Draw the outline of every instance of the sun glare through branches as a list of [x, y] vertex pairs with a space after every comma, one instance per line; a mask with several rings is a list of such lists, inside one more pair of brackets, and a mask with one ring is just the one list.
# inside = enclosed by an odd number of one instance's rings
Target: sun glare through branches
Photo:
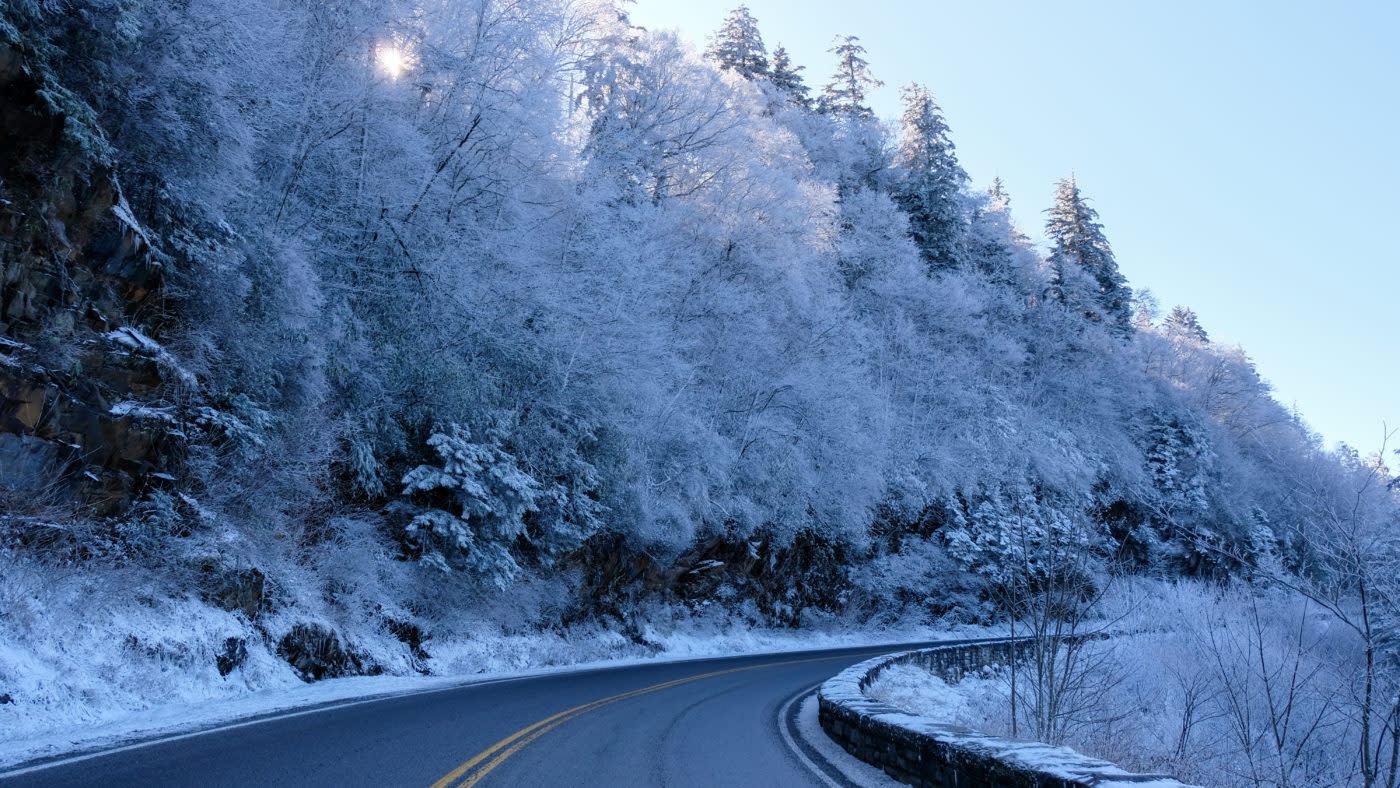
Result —
[[380, 44], [376, 52], [377, 67], [391, 78], [396, 80], [411, 66], [411, 58], [404, 50], [392, 44]]

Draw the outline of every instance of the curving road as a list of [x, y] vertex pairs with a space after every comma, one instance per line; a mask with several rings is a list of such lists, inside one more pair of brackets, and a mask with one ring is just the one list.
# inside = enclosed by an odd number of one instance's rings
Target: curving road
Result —
[[852, 784], [795, 734], [796, 700], [847, 666], [874, 655], [926, 644], [911, 644], [628, 666], [495, 681], [287, 714], [0, 775], [0, 788], [31, 786], [191, 786], [310, 785], [463, 788], [470, 786], [845, 786]]

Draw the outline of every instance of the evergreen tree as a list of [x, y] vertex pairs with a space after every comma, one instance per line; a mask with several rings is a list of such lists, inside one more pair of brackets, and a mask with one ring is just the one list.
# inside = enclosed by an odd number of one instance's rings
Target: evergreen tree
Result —
[[874, 118], [873, 110], [866, 105], [868, 93], [884, 85], [870, 73], [868, 63], [862, 56], [866, 51], [864, 47], [858, 44], [858, 36], [838, 35], [830, 52], [836, 55], [838, 62], [837, 69], [831, 80], [824, 88], [818, 102], [819, 111], [830, 114], [841, 114], [863, 119]]
[[1188, 417], [1160, 412], [1154, 414], [1145, 453], [1146, 469], [1153, 488], [1150, 502], [1170, 538], [1179, 538], [1178, 528], [1184, 526], [1201, 526], [1210, 509], [1209, 492], [1215, 470], [1215, 453], [1204, 430]]
[[1071, 178], [1057, 182], [1054, 205], [1048, 210], [1047, 235], [1053, 247], [1048, 262], [1053, 270], [1049, 296], [1094, 321], [1106, 323], [1120, 332], [1130, 332], [1132, 293], [1118, 267], [1095, 211], [1081, 194], [1075, 179]]
[[758, 29], [756, 20], [744, 4], [729, 13], [722, 27], [711, 36], [705, 55], [717, 62], [721, 69], [733, 70], [748, 80], [769, 76], [769, 64], [765, 47]]
[[932, 271], [956, 268], [961, 262], [966, 221], [961, 203], [961, 192], [969, 178], [958, 162], [945, 120], [931, 93], [926, 87], [912, 83], [902, 90], [905, 107], [901, 123], [901, 139], [896, 158], [899, 173], [895, 193], [896, 201], [909, 217], [910, 234]]
[[520, 570], [508, 548], [526, 532], [525, 515], [538, 510], [541, 484], [519, 467], [519, 461], [502, 447], [500, 435], [488, 435], [485, 443], [471, 442], [468, 429], [452, 424], [445, 430], [435, 430], [427, 444], [438, 453], [442, 466], [419, 465], [404, 476], [402, 495], [414, 501], [409, 508], [414, 516], [404, 530], [423, 563], [445, 571], [464, 567], [493, 581], [502, 587]]
[[1005, 211], [1009, 211], [1010, 195], [1005, 189], [1003, 181], [999, 176], [995, 176], [987, 191], [991, 201], [991, 206], [994, 210]]
[[1001, 178], [996, 176], [986, 192], [990, 200], [981, 213], [985, 215], [990, 214], [996, 215], [1005, 224], [1007, 241], [1014, 245], [1021, 246], [1031, 246], [1031, 240], [1015, 227], [1011, 219], [1010, 196]]
[[799, 72], [806, 68], [802, 65], [794, 66], [786, 49], [780, 44], [773, 52], [768, 78], [778, 89], [786, 94], [791, 102], [804, 108], [810, 108], [809, 88], [803, 80]]
[[1205, 343], [1209, 342], [1208, 334], [1200, 324], [1196, 313], [1188, 307], [1178, 306], [1174, 307], [1165, 320], [1163, 327], [1168, 336], [1175, 338], [1187, 338], [1196, 342]]
[[988, 190], [986, 200], [972, 200], [975, 207], [969, 217], [962, 249], [965, 263], [982, 271], [992, 281], [1022, 291], [1024, 283], [1017, 272], [1024, 267], [1037, 265], [1028, 258], [1032, 245], [1031, 240], [1017, 229], [1010, 216], [1010, 197], [1000, 178], [995, 178]]

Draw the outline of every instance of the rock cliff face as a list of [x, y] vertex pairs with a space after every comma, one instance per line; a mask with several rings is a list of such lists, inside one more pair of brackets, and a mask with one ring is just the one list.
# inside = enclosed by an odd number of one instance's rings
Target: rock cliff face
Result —
[[156, 340], [162, 327], [162, 270], [147, 236], [126, 205], [105, 154], [103, 137], [84, 113], [85, 107], [39, 70], [18, 46], [0, 44], [0, 289], [0, 498], [10, 511], [38, 513], [49, 507], [88, 506], [96, 516], [119, 514], [148, 486], [172, 478], [179, 434], [169, 413], [158, 405], [170, 392], [175, 366]]

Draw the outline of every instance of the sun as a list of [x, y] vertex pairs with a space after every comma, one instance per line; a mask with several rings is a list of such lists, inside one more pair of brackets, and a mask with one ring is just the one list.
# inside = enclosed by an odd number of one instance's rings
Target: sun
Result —
[[383, 70], [393, 79], [397, 79], [407, 67], [407, 59], [404, 53], [398, 48], [392, 45], [382, 45], [378, 48], [376, 57], [379, 67]]

